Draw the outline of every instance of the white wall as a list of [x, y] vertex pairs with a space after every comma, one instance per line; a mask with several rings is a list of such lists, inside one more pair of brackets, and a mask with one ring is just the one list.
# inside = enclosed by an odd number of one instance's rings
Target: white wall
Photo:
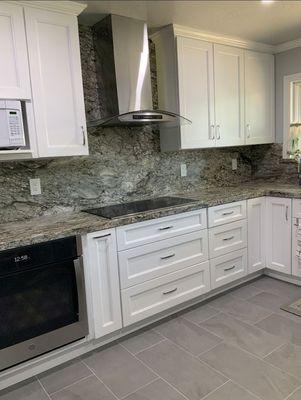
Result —
[[301, 46], [275, 55], [275, 68], [276, 90], [276, 140], [279, 144], [283, 142], [283, 76], [301, 72]]

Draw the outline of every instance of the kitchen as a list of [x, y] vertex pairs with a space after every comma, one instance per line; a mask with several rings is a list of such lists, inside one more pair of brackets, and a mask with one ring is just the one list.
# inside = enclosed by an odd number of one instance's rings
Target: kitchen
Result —
[[301, 189], [299, 183], [300, 142], [301, 34], [298, 28], [301, 4], [295, 1], [75, 1], [20, 1], [0, 3], [0, 105], [0, 217], [1, 221], [0, 240], [0, 399], [134, 399], [176, 398], [189, 400], [282, 399], [301, 399], [301, 270], [299, 228], [301, 213]]

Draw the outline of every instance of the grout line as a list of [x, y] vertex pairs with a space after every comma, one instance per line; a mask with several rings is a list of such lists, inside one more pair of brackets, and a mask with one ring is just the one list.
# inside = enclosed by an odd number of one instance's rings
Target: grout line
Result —
[[149, 385], [161, 379], [160, 378], [158, 375], [157, 377], [145, 384], [140, 386], [132, 392], [129, 393], [124, 396], [120, 397], [121, 400], [125, 399], [129, 396], [137, 392], [142, 389], [147, 387]]
[[85, 361], [82, 360], [83, 364], [89, 369], [99, 382], [103, 384], [108, 391], [112, 394], [115, 399], [119, 400], [119, 399], [111, 389], [97, 376], [93, 369], [88, 366], [85, 362]]
[[[135, 355], [139, 354], [144, 351], [147, 350], [148, 350], [157, 345], [158, 344], [159, 344], [165, 341], [167, 339], [162, 335], [160, 335], [164, 338], [163, 339], [154, 344], [151, 345], [143, 349], [138, 351], [139, 352], [134, 353], [130, 352]], [[124, 347], [129, 351], [126, 347], [127, 346], [121, 345]]]
[[253, 323], [251, 324], [254, 325], [255, 325], [268, 318], [274, 314], [275, 314], [275, 312], [267, 309], [264, 310], [270, 311], [272, 312], [268, 315], [264, 317], [259, 319]]
[[216, 313], [216, 314], [209, 316], [211, 317], [206, 318], [199, 322], [193, 321], [186, 318], [184, 317], [186, 316], [182, 316], [182, 318], [191, 323], [195, 325], [200, 327], [202, 323], [203, 323], [213, 318], [222, 313], [221, 311], [216, 311], [215, 309]]
[[51, 400], [50, 393], [49, 395], [44, 386], [38, 377], [36, 375], [36, 378], [42, 389], [45, 393], [47, 397]]
[[[288, 344], [289, 343], [285, 341], [280, 345], [278, 346], [274, 349], [262, 357], [263, 360], [274, 352], [278, 350]], [[280, 336], [279, 338], [281, 339]], [[273, 365], [272, 363], [271, 365]]]
[[292, 396], [296, 393], [301, 389], [301, 385], [297, 388], [284, 399], [285, 400], [289, 400], [291, 397]]
[[213, 394], [220, 389], [225, 385], [231, 381], [229, 378], [228, 380], [213, 390], [204, 396], [205, 397], [200, 398], [200, 400], [204, 400], [209, 397], [209, 396]]
[[91, 374], [89, 375], [84, 377], [68, 385], [66, 385], [66, 386], [51, 393], [48, 394], [51, 396], [52, 396], [52, 395], [60, 392], [65, 390], [66, 389], [67, 389], [80, 382], [92, 377], [93, 376], [95, 375]]
[[260, 397], [256, 394], [250, 390], [246, 388], [242, 385], [233, 379], [231, 379], [232, 382], [239, 387], [247, 392], [254, 397], [255, 397], [259, 400], [266, 400]]

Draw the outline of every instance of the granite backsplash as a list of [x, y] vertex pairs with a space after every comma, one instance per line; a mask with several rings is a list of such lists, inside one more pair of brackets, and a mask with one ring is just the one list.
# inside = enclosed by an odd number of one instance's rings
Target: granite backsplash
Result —
[[[101, 205], [190, 190], [198, 190], [204, 187], [229, 186], [259, 178], [275, 178], [289, 181], [296, 180], [296, 165], [290, 162], [282, 161], [280, 144], [218, 149], [210, 149], [164, 153], [160, 152], [159, 133], [148, 127], [142, 128], [105, 128], [89, 130], [89, 141], [90, 155], [85, 157], [60, 158], [48, 160], [13, 162], [4, 162], [0, 164], [0, 223], [75, 210]], [[94, 119], [101, 115], [101, 104], [95, 72], [94, 54], [91, 28], [80, 26], [80, 36], [83, 77], [87, 119]], [[41, 178], [42, 196], [31, 196], [29, 192], [29, 178]], [[186, 178], [180, 178], [180, 163], [186, 163], [188, 173]], [[238, 158], [238, 169], [233, 172], [231, 168], [231, 160], [234, 156]], [[152, 64], [152, 80], [155, 84], [155, 69]]]

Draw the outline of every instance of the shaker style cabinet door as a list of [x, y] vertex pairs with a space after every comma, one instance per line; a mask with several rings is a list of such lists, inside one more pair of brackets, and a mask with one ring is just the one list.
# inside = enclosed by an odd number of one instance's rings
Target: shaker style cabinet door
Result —
[[5, 99], [30, 99], [31, 97], [30, 83], [27, 52], [25, 30], [23, 12], [23, 8], [18, 5], [0, 2], [0, 98]]
[[216, 145], [219, 147], [241, 145], [245, 144], [244, 133], [244, 50], [229, 46], [214, 44], [214, 63], [215, 93], [215, 125]]
[[265, 205], [266, 201], [265, 197], [258, 197], [260, 198], [249, 199], [247, 202], [248, 231], [248, 273], [252, 273], [265, 268], [266, 250], [266, 238], [265, 231], [266, 223], [265, 225], [266, 217], [266, 207]]
[[82, 81], [78, 32], [77, 17], [28, 7], [25, 11], [25, 16], [28, 45], [30, 70], [33, 95], [33, 103], [38, 145], [39, 157], [82, 155], [88, 154], [86, 125]]
[[245, 126], [246, 144], [255, 144], [270, 143], [274, 142], [275, 137], [274, 116], [274, 56], [270, 54], [266, 54], [253, 51], [245, 51]]
[[91, 298], [92, 303], [95, 338], [98, 338], [122, 328], [121, 305], [119, 279], [118, 264], [116, 244], [116, 237], [114, 228], [87, 235], [88, 263], [87, 262], [90, 277], [92, 294]]
[[282, 272], [287, 274], [291, 274], [291, 199], [285, 198], [268, 197], [266, 200], [267, 214], [267, 238], [266, 242], [267, 254], [267, 263], [266, 267], [270, 269]]
[[185, 116], [193, 122], [190, 124], [181, 126], [181, 149], [193, 148], [215, 147], [214, 117], [214, 94], [213, 71], [213, 46], [211, 43], [180, 36], [176, 38], [177, 44], [178, 69], [180, 114]]

